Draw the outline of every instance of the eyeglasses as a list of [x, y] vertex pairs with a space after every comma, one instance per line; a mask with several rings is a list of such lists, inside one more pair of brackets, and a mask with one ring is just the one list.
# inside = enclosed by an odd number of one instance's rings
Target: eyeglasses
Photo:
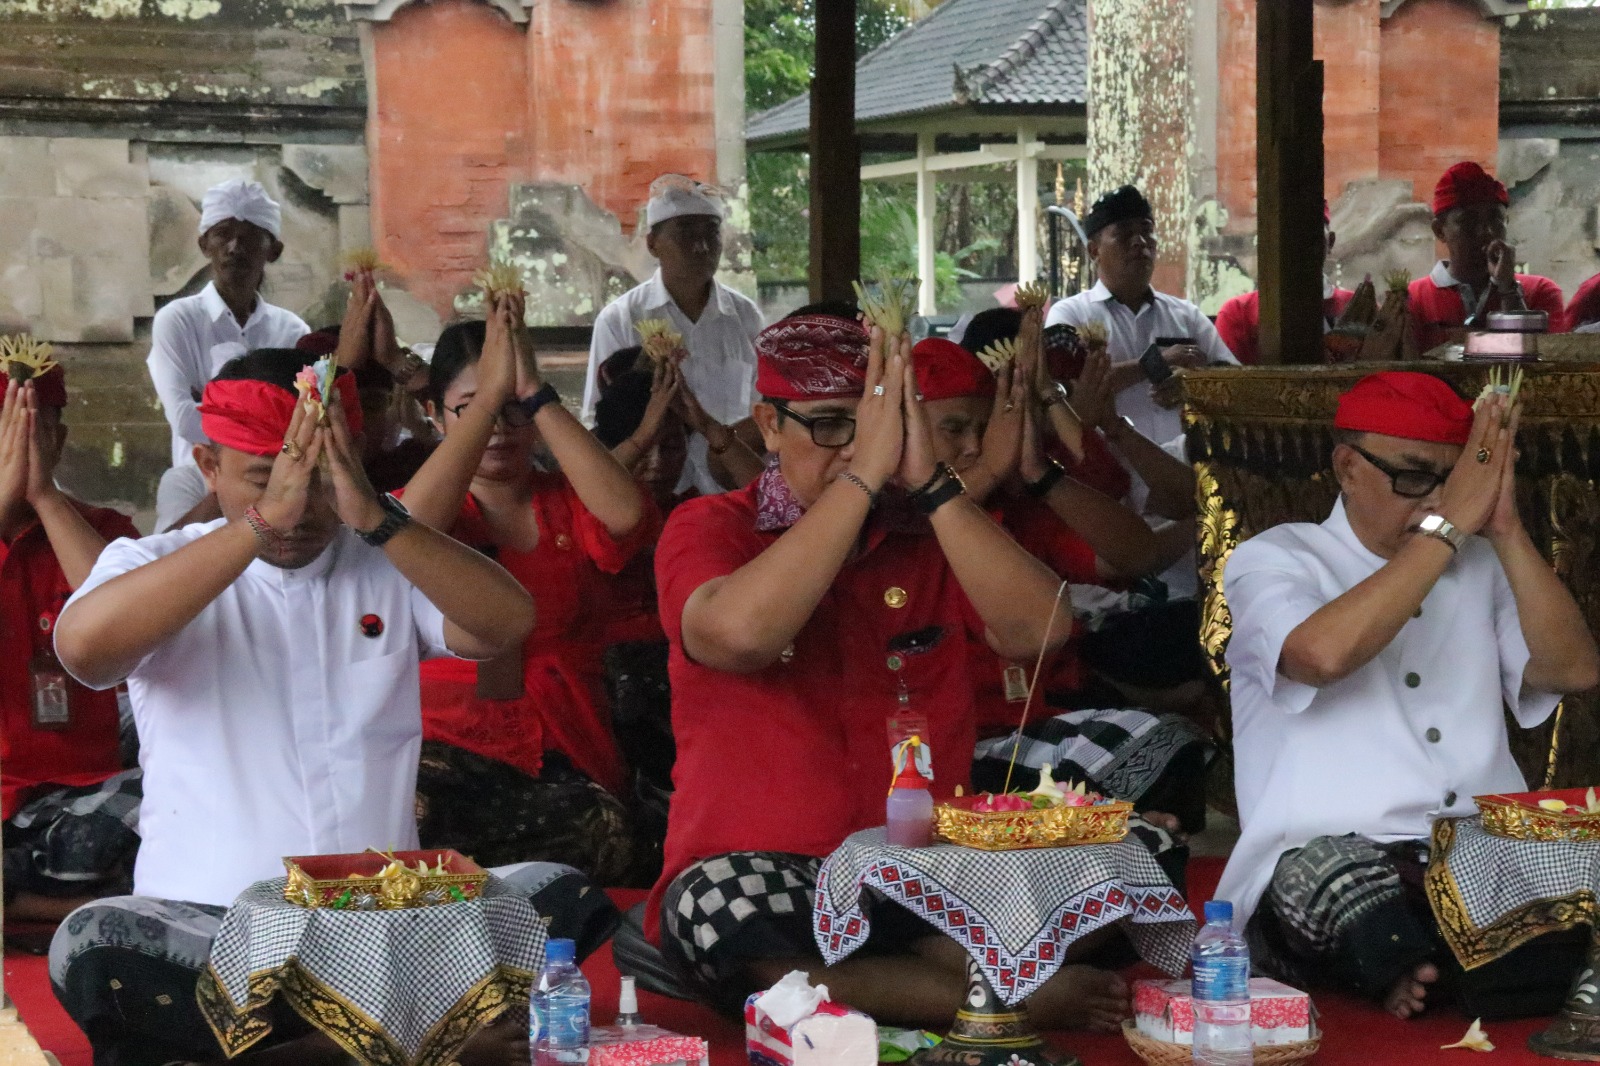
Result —
[[1392, 491], [1399, 496], [1416, 499], [1426, 497], [1446, 481], [1448, 475], [1429, 470], [1396, 468], [1362, 448], [1353, 444], [1349, 446], [1391, 480]]
[[820, 447], [835, 449], [845, 447], [853, 442], [856, 432], [856, 421], [854, 417], [839, 415], [828, 415], [812, 417], [801, 414], [781, 403], [773, 403], [775, 408], [809, 430], [813, 443]]
[[[513, 400], [504, 404], [496, 417], [507, 426], [513, 428], [519, 428], [531, 424], [533, 419], [519, 401]], [[448, 411], [457, 419], [461, 419], [463, 411], [467, 409], [471, 404], [470, 400], [454, 406], [448, 406], [444, 409]]]

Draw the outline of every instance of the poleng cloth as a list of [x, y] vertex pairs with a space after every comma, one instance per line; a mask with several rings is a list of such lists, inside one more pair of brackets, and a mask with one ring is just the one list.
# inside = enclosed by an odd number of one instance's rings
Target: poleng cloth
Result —
[[1428, 900], [1443, 937], [1464, 969], [1471, 970], [1495, 960], [1539, 935], [1595, 924], [1596, 892], [1600, 882], [1600, 848], [1594, 844], [1510, 839], [1488, 833], [1478, 817], [1437, 819], [1432, 830], [1432, 851], [1424, 882]]
[[1069, 944], [1100, 928], [1125, 921], [1131, 941], [1143, 959], [1178, 977], [1186, 970], [1195, 930], [1194, 914], [1145, 846], [1131, 837], [1119, 843], [991, 852], [944, 844], [919, 849], [886, 845], [882, 827], [852, 834], [824, 863], [819, 873], [813, 916], [814, 936], [826, 962], [833, 966], [867, 941], [871, 924], [869, 887], [912, 912], [954, 939], [977, 964], [1000, 999], [1010, 1007], [1024, 1001], [1061, 968]]
[[445, 1066], [474, 1032], [512, 1011], [526, 1013], [531, 982], [543, 966], [546, 930], [526, 893], [491, 875], [478, 900], [390, 911], [306, 909], [283, 899], [285, 878], [257, 882], [240, 895], [224, 917], [196, 990], [200, 1008], [229, 1058], [256, 1044], [271, 1032], [272, 1000], [280, 995], [294, 1011], [361, 1062], [378, 1066]]

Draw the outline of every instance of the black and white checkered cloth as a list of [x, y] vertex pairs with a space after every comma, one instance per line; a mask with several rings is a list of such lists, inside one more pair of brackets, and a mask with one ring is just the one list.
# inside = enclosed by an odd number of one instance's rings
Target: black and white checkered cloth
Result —
[[1426, 884], [1428, 899], [1445, 940], [1466, 970], [1485, 964], [1541, 934], [1579, 925], [1595, 925], [1596, 896], [1600, 893], [1600, 844], [1510, 839], [1491, 834], [1476, 817], [1436, 821]]
[[530, 983], [543, 965], [546, 931], [526, 892], [492, 876], [478, 900], [391, 911], [354, 911], [301, 908], [283, 899], [284, 878], [262, 881], [247, 889], [227, 912], [212, 947], [210, 970], [245, 1026], [253, 992], [258, 1003], [285, 988], [280, 982], [291, 970], [344, 1001], [372, 1031], [361, 1036], [396, 1053], [401, 1062], [429, 1061], [425, 1044], [439, 1024], [459, 1011], [463, 1001], [482, 996], [482, 984], [500, 982], [508, 999], [526, 1003]]
[[1025, 1000], [1061, 968], [1069, 944], [1098, 929], [1121, 921], [1142, 958], [1176, 976], [1185, 971], [1195, 931], [1195, 920], [1184, 900], [1144, 845], [1130, 838], [1114, 844], [996, 852], [946, 845], [910, 849], [886, 845], [881, 827], [852, 835], [825, 861], [819, 874], [814, 911], [814, 932], [818, 946], [830, 965], [848, 956], [866, 941], [871, 924], [869, 887], [895, 901], [956, 940], [978, 964], [1001, 1000], [1009, 1006]]
[[1100, 709], [1064, 712], [1030, 722], [1022, 732], [981, 741], [975, 746], [974, 783], [999, 791], [1016, 752], [1012, 783], [1031, 788], [1041, 766], [1050, 765], [1056, 781], [1089, 781], [1097, 790], [1119, 799], [1137, 801], [1158, 781], [1174, 757], [1188, 745], [1206, 742], [1205, 734], [1187, 719], [1174, 715], [1159, 716], [1135, 709]]

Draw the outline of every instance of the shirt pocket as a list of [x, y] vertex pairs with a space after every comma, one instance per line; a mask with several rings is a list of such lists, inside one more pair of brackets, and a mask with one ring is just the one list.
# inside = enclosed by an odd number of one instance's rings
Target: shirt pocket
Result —
[[420, 693], [420, 665], [416, 651], [412, 647], [399, 650], [354, 662], [345, 667], [347, 681], [346, 696], [339, 711], [337, 732], [344, 739], [363, 744], [379, 738], [391, 741], [421, 734]]

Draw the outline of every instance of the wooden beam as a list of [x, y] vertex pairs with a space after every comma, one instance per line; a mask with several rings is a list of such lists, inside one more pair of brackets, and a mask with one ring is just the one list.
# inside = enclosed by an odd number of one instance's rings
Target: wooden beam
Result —
[[854, 300], [852, 282], [860, 276], [860, 236], [861, 166], [859, 142], [855, 127], [856, 0], [815, 0], [815, 64], [810, 96], [809, 167], [810, 173], [810, 286], [812, 300]]
[[1314, 0], [1263, 0], [1257, 4], [1258, 240], [1258, 286], [1261, 292], [1260, 359], [1264, 364], [1320, 362], [1322, 357], [1323, 125], [1323, 68], [1313, 57]]
[[[861, 169], [862, 180], [867, 181], [914, 177], [923, 169], [941, 173], [990, 166], [1011, 165], [1018, 159], [1019, 151], [1015, 145], [994, 145], [968, 152], [935, 154], [929, 155], [925, 169], [916, 157], [863, 165]], [[1034, 142], [1028, 146], [1028, 155], [1036, 160], [1053, 161], [1083, 160], [1087, 158], [1087, 146], [1079, 144], [1067, 145], [1052, 145]]]

